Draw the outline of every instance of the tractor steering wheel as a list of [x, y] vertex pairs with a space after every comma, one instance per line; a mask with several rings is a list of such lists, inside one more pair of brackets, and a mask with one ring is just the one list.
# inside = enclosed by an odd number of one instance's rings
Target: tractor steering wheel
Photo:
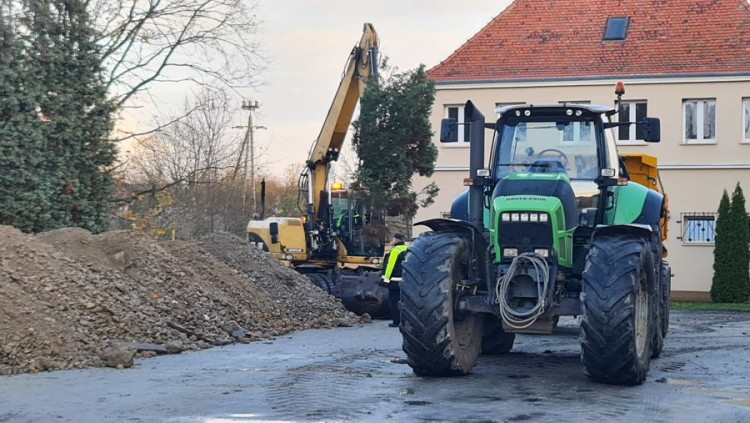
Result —
[[537, 158], [541, 158], [544, 154], [549, 152], [553, 153], [557, 153], [558, 157], [561, 161], [563, 167], [567, 168], [569, 161], [568, 157], [565, 154], [565, 153], [558, 149], [551, 148], [540, 151], [537, 155]]

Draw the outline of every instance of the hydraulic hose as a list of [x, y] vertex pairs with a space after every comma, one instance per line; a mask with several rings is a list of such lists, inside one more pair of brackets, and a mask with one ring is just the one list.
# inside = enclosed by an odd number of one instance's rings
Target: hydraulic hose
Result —
[[[523, 329], [528, 327], [535, 323], [538, 318], [545, 312], [545, 303], [549, 288], [549, 265], [543, 258], [534, 253], [523, 253], [514, 259], [511, 264], [506, 273], [498, 279], [496, 286], [496, 301], [499, 305], [500, 313], [504, 323], [515, 329]], [[538, 281], [540, 277], [543, 282], [541, 287], [537, 284], [537, 301], [533, 307], [526, 311], [519, 311], [515, 309], [509, 304], [507, 296], [510, 287], [510, 283], [517, 274], [519, 266], [523, 264], [528, 264], [533, 266]]]

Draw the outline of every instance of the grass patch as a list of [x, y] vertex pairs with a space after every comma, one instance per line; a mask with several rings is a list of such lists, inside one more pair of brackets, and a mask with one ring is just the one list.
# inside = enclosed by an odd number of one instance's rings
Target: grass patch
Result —
[[737, 311], [750, 312], [750, 303], [717, 303], [695, 302], [671, 302], [670, 307], [673, 310], [687, 310], [710, 311]]

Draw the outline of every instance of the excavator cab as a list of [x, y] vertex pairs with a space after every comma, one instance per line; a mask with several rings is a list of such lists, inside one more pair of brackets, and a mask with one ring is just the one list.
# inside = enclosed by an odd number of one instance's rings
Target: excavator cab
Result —
[[363, 256], [367, 257], [382, 256], [384, 245], [384, 231], [377, 229], [381, 226], [379, 222], [383, 219], [374, 219], [369, 210], [364, 206], [364, 202], [357, 198], [350, 192], [346, 190], [339, 184], [333, 184], [331, 195], [331, 210], [332, 222], [331, 226], [339, 239], [344, 245], [348, 256]]

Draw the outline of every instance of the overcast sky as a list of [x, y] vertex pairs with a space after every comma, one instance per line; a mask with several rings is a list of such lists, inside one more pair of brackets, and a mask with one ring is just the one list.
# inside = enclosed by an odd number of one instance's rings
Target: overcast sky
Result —
[[[390, 57], [390, 64], [404, 71], [423, 63], [429, 68], [439, 63], [483, 27], [509, 4], [511, 0], [476, 0], [469, 2], [441, 0], [259, 0], [258, 16], [263, 20], [259, 40], [268, 61], [267, 69], [262, 78], [267, 82], [256, 90], [247, 92], [248, 99], [259, 101], [260, 107], [256, 114], [255, 124], [268, 128], [256, 133], [256, 150], [265, 152], [262, 161], [271, 172], [280, 173], [288, 164], [305, 162], [311, 144], [318, 134], [337, 88], [349, 52], [361, 37], [363, 23], [369, 22], [373, 24], [381, 40], [381, 54]], [[185, 95], [165, 89], [153, 94], [169, 96], [180, 102]]]

